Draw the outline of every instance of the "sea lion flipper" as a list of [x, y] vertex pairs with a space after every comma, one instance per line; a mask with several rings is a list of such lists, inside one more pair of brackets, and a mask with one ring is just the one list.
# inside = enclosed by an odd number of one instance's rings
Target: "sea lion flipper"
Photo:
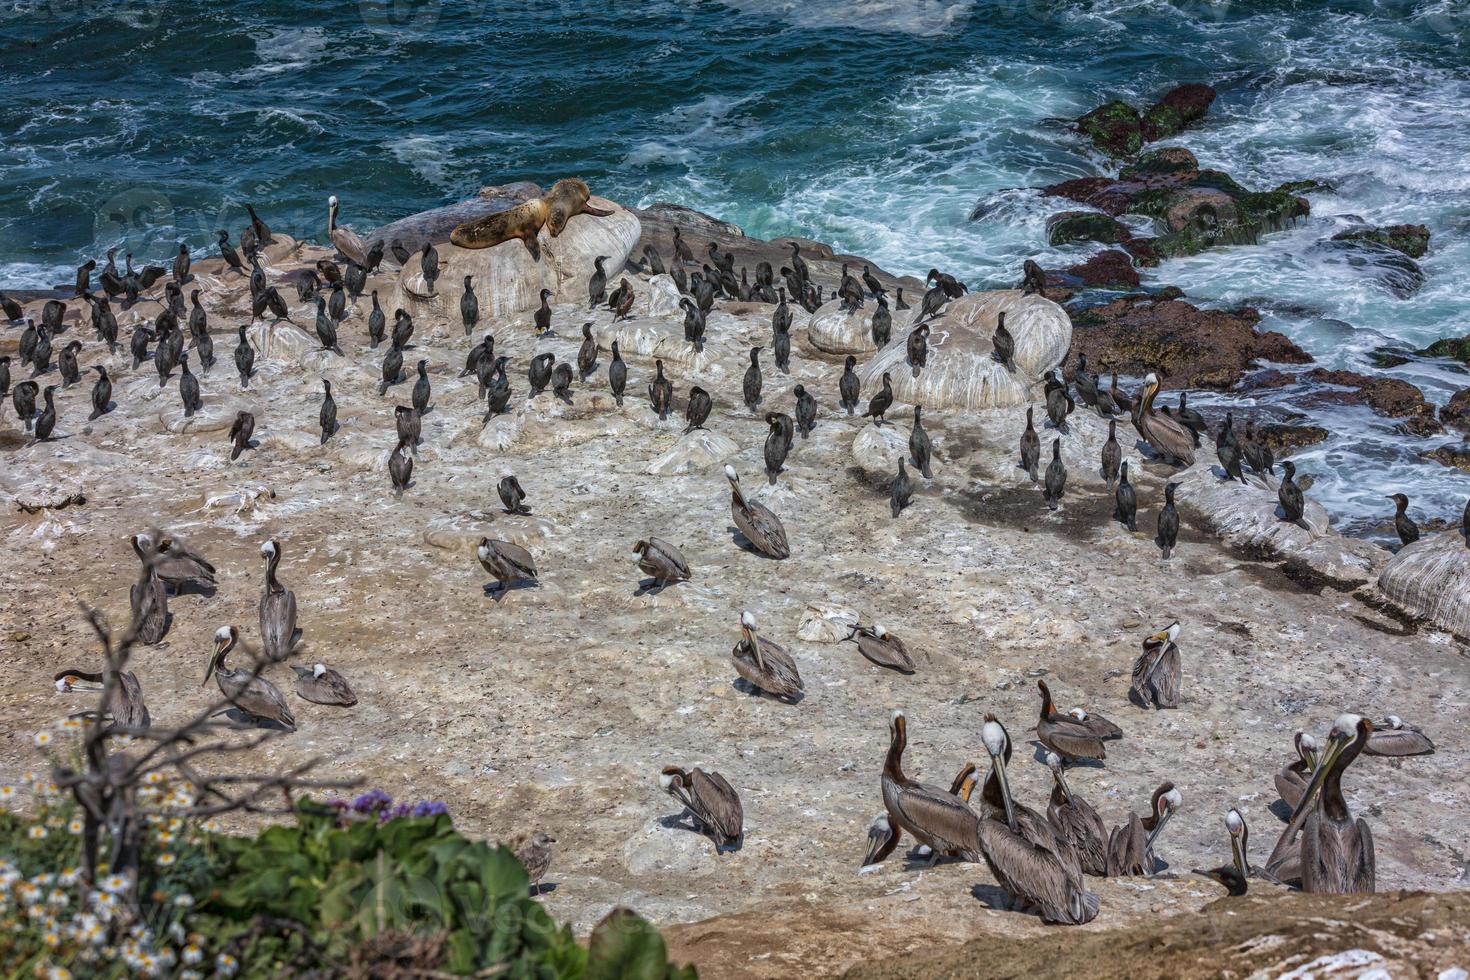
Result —
[[582, 212], [595, 217], [607, 217], [613, 215], [614, 211], [610, 209], [601, 209], [595, 207], [589, 204], [583, 204]]

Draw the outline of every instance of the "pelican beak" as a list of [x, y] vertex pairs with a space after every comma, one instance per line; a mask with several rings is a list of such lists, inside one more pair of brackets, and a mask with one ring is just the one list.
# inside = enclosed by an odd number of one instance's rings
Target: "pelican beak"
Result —
[[201, 687], [206, 685], [215, 672], [223, 650], [223, 645], [220, 641], [216, 641], [216, 646], [214, 651], [208, 664], [206, 673], [201, 683]]
[[1172, 806], [1166, 805], [1163, 809], [1162, 813], [1156, 822], [1154, 827], [1149, 833], [1146, 840], [1145, 847], [1145, 852], [1151, 852], [1155, 841], [1161, 834], [1167, 824], [1173, 816], [1174, 810]]
[[1310, 781], [1290, 819], [1294, 823], [1302, 813], [1306, 812], [1313, 804], [1327, 773], [1333, 766], [1336, 760], [1348, 743], [1349, 739], [1334, 732], [1329, 737], [1329, 744], [1317, 761]]
[[1062, 791], [1068, 805], [1072, 806], [1076, 805], [1065, 777], [1064, 770], [1059, 767], [1053, 771], [1058, 785]]
[[879, 859], [878, 855], [882, 852], [892, 839], [893, 833], [890, 825], [888, 833], [884, 835], [870, 836], [862, 866], [866, 867], [877, 863]]
[[1244, 876], [1248, 876], [1248, 866], [1247, 857], [1244, 852], [1243, 842], [1239, 836], [1235, 834], [1231, 834], [1231, 843], [1232, 861], [1237, 870]]
[[1014, 806], [1009, 786], [1006, 766], [1003, 755], [992, 756], [992, 762], [998, 777], [1005, 808], [1007, 824], [1012, 832], [1017, 832], [1017, 825]]

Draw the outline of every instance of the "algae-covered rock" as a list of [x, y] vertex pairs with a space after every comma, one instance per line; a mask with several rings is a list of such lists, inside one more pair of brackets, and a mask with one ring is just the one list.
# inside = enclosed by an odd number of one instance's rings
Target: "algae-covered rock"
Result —
[[1217, 93], [1211, 86], [1200, 83], [1186, 83], [1173, 88], [1144, 113], [1141, 120], [1142, 137], [1148, 143], [1171, 137], [1204, 118]]
[[1077, 130], [1091, 141], [1098, 149], [1113, 156], [1127, 156], [1138, 152], [1144, 142], [1141, 117], [1134, 107], [1120, 100], [1112, 100], [1086, 113], [1076, 121]]
[[1402, 253], [1414, 259], [1421, 258], [1427, 252], [1431, 235], [1429, 231], [1424, 225], [1401, 224], [1392, 226], [1363, 228], [1341, 232], [1333, 236], [1333, 241], [1364, 241], [1373, 242]]
[[1130, 230], [1116, 219], [1100, 212], [1066, 211], [1052, 216], [1047, 223], [1049, 243], [1054, 246], [1090, 241], [1111, 244], [1121, 243], [1132, 237]]

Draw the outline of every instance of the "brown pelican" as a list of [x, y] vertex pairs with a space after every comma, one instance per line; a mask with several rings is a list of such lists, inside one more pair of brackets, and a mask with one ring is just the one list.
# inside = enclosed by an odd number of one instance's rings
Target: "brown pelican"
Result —
[[796, 700], [805, 689], [794, 662], [787, 651], [778, 644], [759, 635], [754, 614], [745, 610], [741, 615], [741, 639], [732, 650], [732, 660], [740, 676], [753, 686], [777, 697]]
[[1159, 390], [1159, 382], [1156, 374], [1150, 373], [1145, 379], [1144, 388], [1134, 415], [1134, 425], [1141, 436], [1155, 452], [1166, 459], [1187, 467], [1194, 464], [1194, 437], [1188, 428], [1170, 415], [1154, 411], [1153, 402]]
[[216, 587], [216, 569], [212, 564], [186, 546], [176, 538], [163, 534], [155, 544], [150, 534], [144, 533], [139, 535], [145, 550], [151, 547], [154, 558], [154, 565], [161, 580], [176, 591], [187, 587], [203, 590], [210, 590]]
[[1225, 821], [1228, 833], [1231, 839], [1232, 860], [1231, 865], [1243, 880], [1254, 874], [1249, 862], [1248, 847], [1249, 832], [1247, 824], [1238, 810], [1233, 808], [1226, 813]]
[[534, 560], [527, 550], [517, 545], [504, 541], [482, 538], [477, 548], [477, 556], [484, 569], [498, 581], [497, 602], [508, 590], [511, 583], [526, 579], [537, 582], [538, 575]]
[[1135, 662], [1132, 672], [1132, 685], [1130, 694], [1146, 706], [1151, 704], [1159, 708], [1177, 708], [1179, 704], [1182, 674], [1180, 652], [1176, 642], [1181, 625], [1176, 621], [1164, 630], [1145, 639], [1142, 653]]
[[1116, 827], [1111, 832], [1108, 843], [1107, 870], [1109, 876], [1148, 876], [1153, 874], [1160, 865], [1153, 851], [1154, 844], [1168, 822], [1182, 803], [1182, 798], [1171, 782], [1164, 782], [1157, 787], [1151, 797], [1150, 816], [1140, 819], [1136, 813], [1130, 813], [1127, 823]]
[[678, 548], [655, 536], [651, 536], [647, 539], [639, 540], [632, 551], [639, 556], [638, 565], [641, 571], [653, 577], [657, 585], [661, 588], [672, 582], [687, 581], [691, 575], [690, 566]]
[[716, 854], [720, 853], [723, 846], [736, 846], [743, 835], [743, 810], [739, 796], [722, 775], [713, 771], [707, 772], [697, 767], [687, 771], [670, 765], [661, 770], [660, 786], [689, 810], [701, 830], [709, 835], [715, 844]]
[[905, 645], [901, 639], [890, 633], [880, 624], [875, 623], [871, 628], [855, 625], [847, 640], [855, 639], [860, 653], [869, 660], [878, 666], [892, 668], [904, 673], [914, 673], [915, 664]]
[[305, 700], [318, 704], [348, 707], [354, 706], [358, 700], [357, 695], [345, 678], [338, 672], [318, 662], [310, 668], [295, 666], [291, 667], [296, 675], [295, 689], [297, 694]]
[[1363, 755], [1376, 756], [1399, 757], [1433, 754], [1435, 750], [1434, 744], [1419, 728], [1405, 724], [1399, 716], [1389, 715], [1383, 721], [1374, 723], [1373, 730], [1363, 751]]
[[[894, 850], [906, 830], [920, 844], [930, 848], [932, 861], [948, 853], [973, 862], [979, 859], [979, 842], [976, 832], [978, 818], [975, 812], [955, 794], [938, 787], [909, 779], [902, 770], [902, 756], [906, 747], [906, 718], [902, 710], [893, 712], [890, 722], [890, 744], [881, 775], [881, 789], [891, 835], [886, 841], [870, 848], [864, 864], [880, 863]], [[956, 784], [961, 783], [970, 771], [962, 770]]]
[[994, 878], [1015, 903], [1036, 908], [1044, 922], [1060, 924], [1081, 924], [1092, 920], [1100, 909], [1097, 896], [1087, 891], [1076, 853], [1041, 814], [1013, 800], [1006, 773], [1012, 746], [1004, 726], [993, 716], [987, 714], [981, 737], [993, 764], [981, 795], [988, 812], [976, 824], [981, 853]]
[[784, 527], [779, 518], [762, 504], [747, 499], [741, 488], [738, 475], [732, 466], [727, 464], [724, 472], [731, 487], [731, 516], [736, 526], [756, 551], [775, 559], [785, 559], [791, 555]]
[[1072, 794], [1066, 780], [1061, 758], [1055, 752], [1047, 753], [1045, 762], [1052, 774], [1054, 784], [1048, 805], [1047, 818], [1058, 835], [1072, 847], [1084, 874], [1106, 877], [1106, 832], [1100, 816], [1090, 804]]
[[1302, 889], [1307, 892], [1337, 894], [1375, 892], [1375, 851], [1370, 827], [1362, 818], [1354, 820], [1343, 796], [1340, 783], [1342, 774], [1363, 750], [1374, 729], [1373, 723], [1358, 715], [1344, 714], [1337, 718], [1328, 736], [1328, 742], [1302, 800], [1293, 814], [1292, 823], [1301, 826], [1300, 864]]
[[886, 810], [876, 816], [868, 831], [868, 841], [862, 866], [867, 867], [881, 862], [893, 849], [897, 842], [895, 831]]
[[1090, 713], [1081, 708], [1072, 708], [1067, 713], [1074, 719], [1085, 724], [1094, 735], [1105, 740], [1122, 737], [1123, 733], [1121, 728], [1101, 715]]
[[[132, 672], [108, 671], [104, 673], [89, 672], [66, 668], [54, 676], [55, 689], [63, 694], [76, 691], [91, 692], [108, 691], [106, 702], [102, 707], [104, 715], [111, 718], [113, 726], [125, 729], [147, 729], [151, 723], [150, 715], [145, 703], [140, 683]], [[84, 688], [77, 686], [80, 681], [97, 686]]]
[[1068, 761], [1083, 759], [1105, 759], [1106, 751], [1101, 737], [1093, 733], [1086, 724], [1069, 715], [1064, 715], [1057, 711], [1047, 684], [1042, 680], [1038, 680], [1038, 689], [1041, 695], [1039, 719], [1036, 727], [1038, 739], [1045, 747]]
[[133, 627], [136, 631], [137, 641], [146, 645], [154, 645], [161, 642], [167, 631], [170, 619], [167, 601], [167, 589], [159, 576], [152, 552], [151, 543], [145, 548], [146, 535], [135, 535], [132, 539], [132, 546], [145, 568], [144, 580], [133, 584], [130, 589], [130, 603]]
[[1297, 732], [1294, 741], [1294, 747], [1298, 757], [1279, 771], [1275, 777], [1275, 786], [1281, 799], [1293, 810], [1298, 806], [1315, 767], [1318, 744], [1314, 737], [1304, 732]]
[[523, 865], [533, 892], [537, 891], [539, 883], [549, 868], [552, 857], [552, 849], [550, 845], [556, 842], [556, 838], [542, 832], [531, 835], [519, 835], [509, 842], [517, 860]]
[[294, 592], [284, 587], [275, 577], [281, 556], [280, 543], [272, 538], [261, 545], [260, 553], [265, 563], [265, 585], [259, 604], [259, 622], [263, 652], [270, 661], [286, 660], [295, 644], [298, 632], [296, 628], [297, 608]]
[[231, 669], [225, 663], [228, 654], [238, 641], [238, 631], [233, 625], [218, 628], [215, 634], [215, 650], [209, 662], [203, 684], [207, 683], [211, 675], [215, 676], [219, 688], [226, 700], [242, 712], [254, 719], [274, 722], [295, 730], [294, 716], [281, 693], [272, 683], [253, 670]]
[[346, 258], [360, 266], [367, 267], [371, 264], [367, 258], [368, 248], [358, 235], [346, 228], [337, 226], [337, 217], [339, 206], [338, 198], [333, 194], [328, 200], [328, 237], [338, 251]]

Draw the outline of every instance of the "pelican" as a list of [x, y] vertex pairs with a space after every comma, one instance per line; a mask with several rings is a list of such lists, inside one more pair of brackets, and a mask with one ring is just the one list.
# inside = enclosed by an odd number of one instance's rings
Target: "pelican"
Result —
[[1300, 860], [1302, 889], [1307, 892], [1336, 894], [1371, 893], [1376, 890], [1375, 851], [1370, 827], [1361, 817], [1354, 820], [1343, 796], [1340, 783], [1342, 774], [1364, 749], [1374, 729], [1372, 722], [1355, 714], [1344, 714], [1337, 718], [1328, 736], [1327, 745], [1304, 795], [1293, 814], [1292, 824], [1301, 824]]
[[1044, 922], [1059, 924], [1080, 924], [1093, 920], [1099, 909], [1099, 899], [1086, 889], [1080, 865], [1072, 847], [1059, 836], [1045, 817], [1011, 799], [1007, 771], [1012, 746], [1004, 726], [992, 715], [987, 715], [981, 736], [993, 766], [981, 794], [989, 812], [976, 823], [981, 853], [994, 878], [1014, 902], [1037, 908]]
[[726, 464], [725, 473], [731, 488], [731, 515], [735, 525], [757, 551], [771, 558], [784, 559], [791, 555], [784, 527], [779, 518], [762, 504], [747, 499], [741, 488], [738, 475], [733, 466]]
[[[892, 835], [880, 847], [870, 849], [864, 864], [873, 864], [884, 860], [897, 846], [905, 830], [920, 844], [928, 847], [936, 860], [939, 855], [952, 854], [970, 861], [979, 860], [980, 844], [976, 831], [979, 821], [975, 812], [958, 796], [941, 788], [909, 779], [902, 770], [902, 756], [906, 746], [906, 717], [901, 710], [895, 710], [890, 719], [890, 744], [881, 775], [881, 791]], [[961, 780], [967, 774], [962, 769]]]
[[1067, 712], [1070, 716], [1086, 725], [1089, 731], [1098, 737], [1105, 740], [1123, 737], [1123, 730], [1114, 723], [1102, 716], [1094, 713], [1090, 713], [1081, 708], [1072, 708]]
[[1186, 467], [1194, 464], [1194, 438], [1190, 430], [1172, 416], [1153, 411], [1153, 402], [1159, 390], [1159, 382], [1156, 374], [1150, 373], [1145, 379], [1143, 392], [1137, 405], [1134, 417], [1135, 428], [1152, 449], [1161, 456]]
[[1224, 865], [1213, 869], [1194, 869], [1193, 873], [1213, 880], [1225, 887], [1229, 896], [1234, 897], [1244, 896], [1247, 892], [1247, 881], [1234, 865]]
[[289, 656], [297, 638], [296, 620], [297, 616], [296, 598], [293, 591], [284, 587], [276, 578], [276, 571], [280, 561], [281, 553], [279, 542], [271, 538], [261, 545], [260, 553], [265, 563], [265, 585], [259, 604], [259, 619], [262, 647], [266, 658], [276, 661], [284, 660]]
[[1243, 880], [1254, 873], [1249, 863], [1248, 846], [1249, 833], [1247, 825], [1243, 817], [1237, 809], [1233, 808], [1226, 813], [1225, 821], [1228, 833], [1231, 839], [1232, 861], [1231, 865]]
[[1152, 704], [1159, 708], [1177, 708], [1180, 702], [1181, 668], [1180, 652], [1176, 642], [1181, 625], [1176, 621], [1163, 631], [1147, 638], [1143, 644], [1143, 652], [1133, 665], [1131, 694], [1146, 706]]
[[846, 639], [851, 640], [855, 639], [860, 653], [866, 658], [878, 666], [891, 668], [907, 674], [916, 671], [913, 659], [902, 640], [889, 632], [880, 624], [875, 623], [871, 628], [855, 625], [852, 633]]
[[639, 540], [632, 551], [638, 555], [638, 566], [642, 572], [653, 577], [657, 585], [661, 588], [672, 582], [687, 581], [691, 576], [690, 566], [680, 550], [671, 544], [657, 537], [650, 535], [648, 539]]
[[[144, 701], [141, 685], [133, 673], [108, 670], [103, 673], [88, 672], [74, 669], [64, 669], [54, 676], [54, 688], [62, 694], [77, 691], [107, 691], [106, 703], [102, 706], [102, 713], [111, 718], [114, 727], [125, 729], [145, 729], [150, 727], [151, 721], [149, 712]], [[78, 686], [79, 681], [97, 686], [84, 688]]]
[[317, 662], [311, 668], [292, 666], [296, 676], [295, 690], [298, 696], [313, 703], [346, 707], [354, 706], [358, 700], [357, 695], [345, 678], [338, 672]]
[[1149, 817], [1140, 819], [1136, 813], [1130, 813], [1127, 823], [1114, 828], [1109, 836], [1107, 866], [1108, 876], [1151, 876], [1158, 868], [1160, 863], [1154, 855], [1153, 846], [1166, 825], [1182, 803], [1181, 795], [1171, 782], [1164, 782], [1157, 787], [1151, 796]]
[[1298, 732], [1294, 738], [1294, 747], [1298, 757], [1279, 771], [1275, 777], [1275, 786], [1280, 797], [1293, 811], [1300, 802], [1316, 763], [1318, 744], [1314, 737], [1304, 732]]
[[1420, 729], [1406, 724], [1397, 715], [1389, 715], [1381, 722], [1375, 722], [1367, 743], [1363, 750], [1363, 755], [1376, 756], [1399, 757], [1433, 754], [1435, 750], [1434, 744]]
[[675, 766], [662, 768], [659, 781], [662, 788], [686, 807], [694, 817], [700, 829], [711, 837], [718, 855], [724, 845], [734, 847], [740, 842], [743, 832], [743, 810], [739, 796], [722, 775], [713, 771], [707, 772], [697, 767], [687, 771]]
[[1071, 846], [1084, 874], [1106, 877], [1106, 833], [1101, 818], [1089, 803], [1073, 795], [1067, 783], [1061, 757], [1054, 752], [1048, 752], [1045, 762], [1052, 774], [1054, 783], [1047, 810], [1047, 818], [1058, 836]]
[[368, 267], [370, 263], [367, 258], [368, 248], [357, 234], [346, 228], [337, 226], [337, 217], [339, 206], [338, 198], [333, 194], [328, 201], [328, 237], [339, 252], [348, 259], [360, 266]]
[[294, 717], [281, 692], [269, 681], [252, 670], [232, 669], [226, 666], [226, 658], [238, 641], [238, 630], [233, 625], [218, 628], [215, 634], [215, 650], [209, 662], [203, 683], [207, 684], [211, 676], [215, 676], [219, 688], [226, 700], [242, 712], [254, 719], [272, 721], [292, 729], [296, 727]]
[[1041, 695], [1039, 718], [1036, 728], [1038, 739], [1045, 747], [1068, 761], [1083, 759], [1105, 759], [1106, 753], [1102, 738], [1092, 733], [1088, 726], [1069, 715], [1063, 715], [1057, 711], [1047, 684], [1042, 680], [1038, 680], [1038, 689]]
[[173, 537], [163, 534], [155, 544], [150, 534], [143, 533], [138, 536], [144, 549], [151, 549], [159, 579], [177, 592], [185, 586], [207, 591], [216, 587], [216, 569], [212, 564]]
[[170, 618], [167, 602], [167, 591], [160, 577], [152, 551], [151, 541], [145, 548], [144, 542], [150, 540], [144, 535], [133, 535], [132, 546], [145, 568], [144, 580], [133, 584], [130, 589], [130, 603], [133, 627], [136, 632], [137, 641], [147, 645], [154, 645], [162, 641], [167, 632]]
[[862, 867], [867, 867], [881, 862], [893, 849], [896, 844], [896, 835], [886, 809], [876, 816], [868, 831], [868, 842]]
[[484, 569], [499, 582], [497, 600], [507, 592], [511, 583], [525, 579], [537, 582], [538, 575], [534, 560], [527, 550], [517, 545], [504, 541], [482, 538], [477, 548], [477, 556]]
[[798, 699], [805, 688], [794, 662], [786, 650], [778, 644], [758, 635], [755, 616], [749, 610], [741, 613], [741, 639], [732, 650], [732, 660], [740, 676], [753, 686], [779, 698]]

